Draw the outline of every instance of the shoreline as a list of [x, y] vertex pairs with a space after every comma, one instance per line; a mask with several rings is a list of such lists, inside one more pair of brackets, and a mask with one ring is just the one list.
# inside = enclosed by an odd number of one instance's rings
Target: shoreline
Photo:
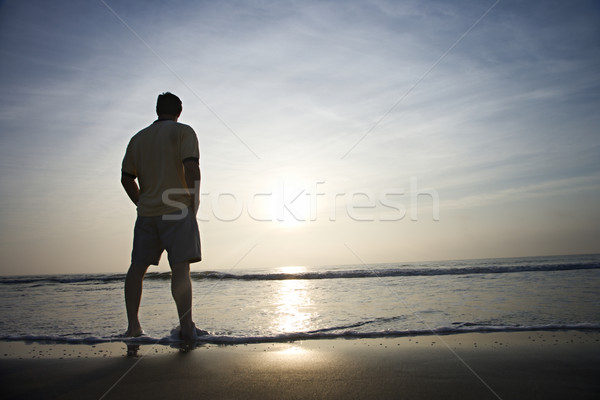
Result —
[[[544, 332], [550, 333], [555, 332], [600, 332], [600, 325], [586, 324], [562, 325], [553, 325], [513, 327], [486, 327], [474, 329], [450, 329], [446, 328], [434, 330], [396, 331], [370, 332], [365, 333], [349, 332], [338, 334], [311, 332], [287, 333], [271, 336], [242, 337], [214, 335], [201, 336], [196, 343], [197, 347], [207, 345], [230, 346], [252, 344], [283, 343], [293, 342], [323, 340], [396, 339], [418, 337], [439, 337], [443, 343], [443, 337], [450, 337], [467, 334], [523, 333]], [[89, 346], [93, 347], [107, 345], [111, 347], [116, 344], [147, 346], [176, 346], [179, 340], [176, 336], [176, 332], [172, 330], [171, 335], [158, 338], [145, 335], [134, 337], [115, 336], [111, 338], [98, 338], [94, 337], [78, 338], [67, 338], [63, 336], [10, 336], [0, 337], [0, 356], [3, 347], [7, 347], [6, 343], [20, 343], [53, 346], [64, 346], [68, 348], [72, 346]]]
[[595, 398], [600, 392], [600, 384], [596, 382], [600, 372], [600, 332], [578, 331], [534, 331], [528, 332], [470, 333], [389, 338], [304, 340], [284, 342], [224, 345], [206, 344], [187, 352], [164, 345], [140, 345], [137, 356], [127, 356], [127, 346], [124, 342], [92, 345], [65, 344], [61, 345], [15, 342], [0, 342], [0, 381], [7, 398], [71, 398], [86, 399], [140, 397], [279, 399], [284, 398], [414, 398], [418, 399], [441, 398], [505, 399], [522, 398]]
[[[595, 342], [600, 346], [600, 329], [582, 328], [584, 329], [554, 329], [544, 330], [538, 329], [510, 331], [484, 331], [445, 333], [437, 333], [395, 336], [350, 336], [344, 337], [312, 336], [302, 337], [302, 336], [263, 338], [256, 340], [250, 337], [248, 341], [199, 341], [194, 348], [182, 347], [179, 342], [169, 342], [162, 339], [154, 340], [116, 340], [104, 342], [55, 342], [51, 340], [40, 340], [0, 339], [0, 359], [63, 359], [70, 358], [140, 357], [194, 351], [213, 348], [242, 348], [250, 346], [261, 346], [290, 345], [300, 343], [305, 347], [311, 348], [316, 343], [365, 341], [370, 342], [383, 341], [406, 345], [416, 348], [422, 347], [424, 343], [439, 346], [445, 346], [454, 349], [465, 348], [471, 343], [476, 348], [479, 343], [491, 347], [535, 345], [547, 344], [555, 346], [559, 344], [580, 343], [591, 344]], [[508, 338], [504, 342], [500, 340], [490, 340], [496, 336]], [[133, 347], [138, 349], [136, 353], [132, 353]]]

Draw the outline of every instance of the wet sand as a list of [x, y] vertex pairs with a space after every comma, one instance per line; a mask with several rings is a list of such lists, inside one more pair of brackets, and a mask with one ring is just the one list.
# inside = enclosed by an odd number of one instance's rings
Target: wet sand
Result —
[[127, 356], [128, 349], [124, 343], [110, 343], [95, 345], [65, 345], [12, 342], [0, 342], [0, 383], [4, 398], [123, 399], [137, 398], [218, 399], [472, 399], [592, 399], [600, 395], [600, 332], [572, 331], [545, 332], [480, 333], [376, 339], [340, 339], [219, 346], [203, 345], [187, 352], [163, 345], [145, 345], [140, 347], [136, 356]]

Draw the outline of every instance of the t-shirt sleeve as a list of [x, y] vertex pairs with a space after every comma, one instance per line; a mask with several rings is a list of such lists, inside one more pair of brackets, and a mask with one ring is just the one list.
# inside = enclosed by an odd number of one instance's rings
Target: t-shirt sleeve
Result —
[[133, 178], [137, 178], [137, 171], [135, 167], [134, 156], [132, 146], [133, 148], [131, 141], [130, 141], [123, 159], [121, 172], [122, 174]]
[[181, 158], [182, 162], [190, 159], [199, 160], [199, 146], [197, 136], [193, 129], [189, 126], [185, 126], [182, 137], [181, 146]]

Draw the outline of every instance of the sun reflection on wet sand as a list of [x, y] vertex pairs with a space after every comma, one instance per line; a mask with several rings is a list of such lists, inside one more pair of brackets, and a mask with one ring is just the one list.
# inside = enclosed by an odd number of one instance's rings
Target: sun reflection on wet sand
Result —
[[[279, 285], [273, 295], [273, 304], [276, 305], [276, 311], [273, 322], [274, 330], [282, 333], [301, 332], [311, 329], [311, 310], [312, 302], [310, 296], [310, 289], [306, 280], [300, 280], [291, 279], [277, 282]], [[305, 267], [294, 267], [282, 267], [279, 272], [284, 273], [300, 273], [306, 271]]]
[[297, 345], [293, 345], [279, 352], [280, 355], [291, 356], [298, 356], [305, 355], [308, 351], [302, 347]]

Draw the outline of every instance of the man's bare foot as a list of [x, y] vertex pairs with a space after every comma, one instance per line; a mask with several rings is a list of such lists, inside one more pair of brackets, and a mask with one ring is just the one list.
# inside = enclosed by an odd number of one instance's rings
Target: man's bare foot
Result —
[[180, 328], [179, 335], [180, 339], [184, 341], [193, 341], [195, 340], [199, 338], [197, 337], [208, 335], [208, 332], [200, 329], [195, 326], [195, 324], [192, 324], [192, 329], [187, 332], [183, 333], [185, 332]]
[[124, 335], [126, 337], [138, 337], [144, 335], [144, 332], [141, 327], [136, 327], [138, 328], [128, 328]]
[[209, 335], [209, 332], [198, 328], [197, 327], [195, 328], [196, 332], [196, 336], [199, 337]]

